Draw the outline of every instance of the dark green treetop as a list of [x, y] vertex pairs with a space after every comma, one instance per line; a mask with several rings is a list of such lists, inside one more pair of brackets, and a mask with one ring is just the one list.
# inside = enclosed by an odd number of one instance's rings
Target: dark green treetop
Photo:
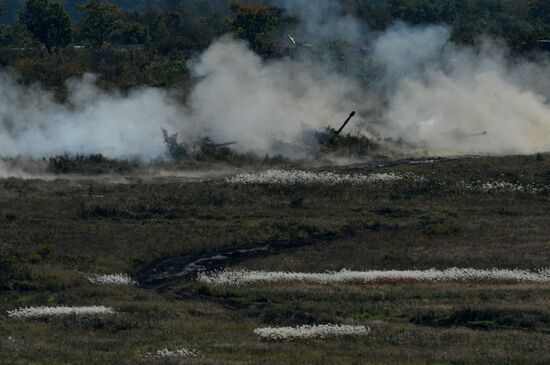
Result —
[[72, 36], [71, 21], [68, 15], [60, 4], [46, 0], [28, 0], [24, 11], [20, 15], [20, 19], [35, 39], [43, 44], [50, 54], [55, 50], [59, 48], [65, 47], [71, 42]]
[[107, 3], [97, 0], [90, 0], [88, 3], [79, 7], [80, 11], [85, 14], [82, 23], [82, 27], [81, 31], [84, 38], [90, 42], [95, 47], [102, 47], [109, 39], [114, 32], [121, 27], [121, 23], [122, 13], [116, 5], [111, 3]]
[[253, 50], [259, 54], [265, 56], [274, 56], [276, 52], [276, 47], [274, 41], [275, 37], [274, 34], [285, 22], [285, 18], [281, 9], [260, 4], [254, 4], [244, 3], [237, 0], [233, 0], [230, 6], [232, 16], [229, 20], [229, 24], [235, 35], [239, 38], [247, 40]]

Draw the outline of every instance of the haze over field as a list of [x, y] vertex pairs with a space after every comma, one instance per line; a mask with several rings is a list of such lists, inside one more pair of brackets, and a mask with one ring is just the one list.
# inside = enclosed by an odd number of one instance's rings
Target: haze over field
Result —
[[[297, 40], [311, 42], [311, 47], [298, 46], [293, 55], [266, 61], [250, 50], [244, 42], [227, 35], [217, 40], [204, 52], [188, 63], [196, 82], [184, 106], [168, 90], [146, 87], [132, 90], [127, 93], [105, 92], [95, 85], [96, 77], [90, 74], [68, 81], [68, 102], [62, 104], [55, 100], [53, 94], [37, 85], [26, 86], [18, 84], [14, 75], [4, 70], [0, 75], [0, 156], [28, 155], [38, 157], [67, 153], [80, 154], [100, 153], [110, 157], [136, 156], [146, 161], [166, 154], [160, 128], [179, 133], [183, 140], [191, 142], [206, 134], [216, 141], [238, 140], [237, 150], [262, 154], [280, 152], [274, 148], [274, 141], [301, 143], [305, 129], [317, 129], [339, 125], [352, 109], [360, 114], [350, 129], [371, 137], [378, 136], [404, 140], [421, 146], [434, 155], [492, 153], [530, 153], [550, 150], [550, 63], [547, 55], [536, 61], [512, 60], [504, 46], [493, 40], [486, 39], [478, 49], [455, 45], [450, 40], [450, 28], [444, 25], [416, 26], [398, 23], [382, 33], [370, 31], [362, 22], [349, 16], [338, 16], [338, 2], [327, 2], [325, 6], [312, 7], [307, 1], [275, 1], [303, 21], [290, 31]], [[343, 42], [345, 51], [339, 61], [329, 56], [323, 44], [334, 41]], [[300, 157], [288, 151], [289, 157]]]

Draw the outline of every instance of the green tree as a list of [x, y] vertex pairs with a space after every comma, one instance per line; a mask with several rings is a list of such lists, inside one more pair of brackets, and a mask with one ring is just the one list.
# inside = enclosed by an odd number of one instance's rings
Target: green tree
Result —
[[[4, 42], [5, 32], [5, 26], [1, 25], [0, 26], [0, 43], [2, 43]], [[2, 16], [5, 14], [5, 10], [4, 1], [2, 0], [0, 0], [0, 16]]]
[[441, 3], [444, 1], [416, 0], [388, 0], [390, 14], [391, 13], [394, 18], [398, 18], [413, 24], [420, 24], [422, 23], [427, 24], [440, 22], [442, 17], [442, 11], [445, 6]]
[[123, 44], [143, 44], [149, 41], [151, 37], [150, 30], [147, 24], [141, 18], [142, 16], [136, 12], [127, 15], [121, 23], [120, 28], [113, 34], [112, 38], [113, 42], [117, 42]]
[[13, 260], [10, 256], [3, 255], [0, 259], [0, 292], [7, 289], [11, 288], [16, 275], [15, 265]]
[[345, 13], [353, 15], [360, 19], [364, 20], [372, 30], [383, 30], [390, 26], [393, 22], [393, 19], [389, 11], [387, 2], [378, 2], [372, 3], [361, 0], [356, 0], [345, 7]]
[[544, 39], [550, 38], [550, 1], [546, 0], [531, 0], [529, 4], [529, 17], [533, 25], [535, 33], [537, 38]]
[[228, 21], [235, 35], [240, 38], [248, 41], [251, 47], [256, 53], [266, 56], [275, 56], [277, 52], [274, 41], [276, 31], [287, 21], [283, 17], [283, 13], [281, 9], [275, 8], [264, 5], [240, 3], [242, 2], [235, 0], [230, 5], [232, 16]]
[[20, 19], [25, 25], [33, 37], [44, 45], [49, 53], [60, 48], [65, 47], [71, 42], [72, 36], [71, 21], [68, 15], [60, 4], [46, 0], [28, 0], [24, 11], [20, 15]]
[[172, 54], [177, 54], [185, 57], [189, 57], [196, 53], [201, 51], [210, 45], [213, 39], [227, 32], [226, 18], [219, 14], [204, 17], [191, 13], [180, 7], [165, 14], [157, 14], [153, 13], [149, 14], [151, 39], [148, 45], [158, 53], [165, 55]]
[[113, 33], [121, 27], [122, 12], [119, 9], [115, 4], [105, 3], [98, 0], [90, 0], [87, 4], [79, 7], [80, 11], [85, 14], [81, 24], [82, 28], [81, 30], [83, 37], [91, 43], [95, 47], [102, 47], [109, 39]]

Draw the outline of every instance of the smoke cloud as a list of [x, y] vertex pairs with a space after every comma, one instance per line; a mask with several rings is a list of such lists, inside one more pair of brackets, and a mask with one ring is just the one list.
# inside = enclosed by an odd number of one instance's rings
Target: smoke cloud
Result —
[[343, 41], [357, 46], [365, 43], [369, 33], [367, 25], [350, 15], [342, 14], [340, 0], [307, 1], [299, 0], [272, 0], [267, 3], [286, 10], [286, 14], [299, 20], [298, 25], [291, 31], [295, 32], [301, 41]]
[[188, 104], [188, 121], [193, 121], [191, 125], [205, 128], [216, 140], [237, 139], [243, 147], [259, 153], [271, 152], [274, 140], [281, 139], [295, 140], [307, 128], [318, 128], [339, 122], [352, 108], [361, 103], [361, 95], [358, 91], [359, 87], [354, 81], [330, 71], [324, 64], [314, 64], [297, 60], [285, 59], [266, 63], [248, 49], [244, 43], [228, 38], [223, 38], [208, 49], [193, 66], [194, 73], [200, 80], [190, 97]]
[[207, 134], [216, 142], [235, 140], [239, 141], [238, 149], [259, 154], [272, 153], [274, 141], [284, 140], [293, 141], [306, 128], [319, 128], [340, 122], [362, 99], [353, 81], [328, 70], [325, 64], [309, 64], [296, 60], [285, 59], [271, 62], [264, 62], [242, 42], [226, 36], [216, 42], [190, 65], [194, 76], [198, 80], [186, 104], [181, 106], [166, 90], [150, 88], [137, 89], [126, 95], [101, 91], [95, 85], [95, 77], [90, 75], [68, 81], [69, 104], [65, 105], [57, 103], [52, 94], [35, 85], [30, 87], [19, 85], [7, 72], [0, 75], [0, 155], [7, 156], [20, 155], [43, 156], [67, 153], [100, 153], [112, 157], [136, 156], [146, 160], [163, 156], [165, 148], [161, 133], [161, 128], [176, 132], [190, 143]]
[[[386, 80], [391, 84], [387, 97], [389, 103], [384, 112], [384, 131], [386, 135], [420, 143], [433, 154], [489, 153], [493, 154], [542, 152], [550, 150], [550, 108], [549, 102], [550, 80], [547, 75], [550, 68], [547, 63], [536, 64], [525, 61], [514, 62], [508, 59], [505, 49], [496, 43], [487, 41], [476, 51], [454, 45], [450, 42], [448, 29], [441, 27], [429, 27], [415, 30], [401, 24], [382, 35], [376, 42], [374, 57], [385, 65]], [[395, 47], [400, 42], [405, 42], [410, 46], [404, 45]], [[428, 45], [421, 48], [423, 42]]]
[[159, 128], [175, 125], [181, 120], [181, 108], [166, 91], [149, 88], [135, 90], [124, 96], [116, 93], [108, 93], [97, 89], [94, 75], [86, 75], [82, 78], [68, 81], [69, 99], [68, 104], [61, 104], [56, 101], [51, 93], [35, 85], [27, 87], [18, 84], [11, 75], [5, 72], [0, 75], [0, 155], [5, 156], [28, 155], [37, 157], [68, 153], [73, 154], [103, 153], [108, 156], [119, 157], [137, 156], [147, 158], [164, 154], [163, 143]]
[[[244, 43], [225, 35], [189, 64], [196, 82], [185, 104], [181, 104], [166, 89], [140, 88], [125, 94], [101, 91], [95, 84], [95, 76], [89, 75], [68, 81], [68, 102], [63, 104], [56, 101], [52, 94], [37, 85], [25, 86], [18, 84], [9, 72], [0, 72], [0, 156], [28, 155], [38, 157], [67, 153], [101, 153], [110, 157], [138, 157], [146, 161], [166, 155], [160, 128], [179, 133], [185, 141], [192, 142], [207, 134], [216, 142], [238, 140], [236, 149], [260, 154], [283, 152], [291, 157], [303, 156], [290, 149], [280, 149], [281, 140], [297, 145], [303, 142], [304, 130], [339, 125], [351, 110], [358, 110], [361, 123], [354, 126], [366, 135], [374, 134], [403, 140], [419, 145], [431, 154], [528, 153], [550, 150], [550, 63], [547, 56], [536, 61], [514, 61], [498, 42], [486, 40], [481, 48], [473, 49], [452, 44], [448, 27], [441, 25], [414, 27], [399, 23], [382, 33], [372, 33], [356, 19], [338, 14], [336, 1], [323, 2], [322, 6], [313, 6], [306, 2], [286, 0], [277, 2], [287, 7], [288, 12], [301, 18], [305, 38], [317, 34], [317, 44], [311, 49], [301, 49], [291, 56], [269, 61], [263, 60]], [[347, 60], [330, 60], [321, 44], [332, 39], [348, 43], [352, 58], [359, 59], [360, 68], [342, 71], [338, 66]]]

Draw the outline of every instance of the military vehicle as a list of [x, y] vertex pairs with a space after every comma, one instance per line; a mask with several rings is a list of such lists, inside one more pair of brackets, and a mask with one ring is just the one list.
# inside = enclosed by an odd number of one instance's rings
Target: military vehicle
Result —
[[468, 138], [485, 136], [489, 135], [487, 131], [475, 132], [476, 133], [469, 132], [465, 132], [459, 129], [455, 129], [450, 132], [451, 136], [457, 139], [468, 139]]
[[348, 117], [338, 130], [328, 127], [322, 131], [312, 131], [313, 135], [319, 144], [324, 145], [330, 144], [334, 143], [336, 139], [341, 133], [347, 125], [356, 114], [353, 110]]
[[214, 149], [225, 147], [237, 144], [239, 142], [235, 141], [232, 141], [220, 143], [216, 143], [208, 136], [204, 136], [206, 137], [201, 137], [195, 144], [204, 152], [213, 150]]
[[167, 152], [174, 160], [183, 160], [195, 157], [197, 152], [207, 153], [233, 145], [237, 144], [237, 141], [233, 141], [221, 143], [215, 143], [209, 136], [200, 137], [199, 140], [189, 144], [185, 142], [178, 142], [178, 133], [170, 134], [163, 127], [162, 132]]

